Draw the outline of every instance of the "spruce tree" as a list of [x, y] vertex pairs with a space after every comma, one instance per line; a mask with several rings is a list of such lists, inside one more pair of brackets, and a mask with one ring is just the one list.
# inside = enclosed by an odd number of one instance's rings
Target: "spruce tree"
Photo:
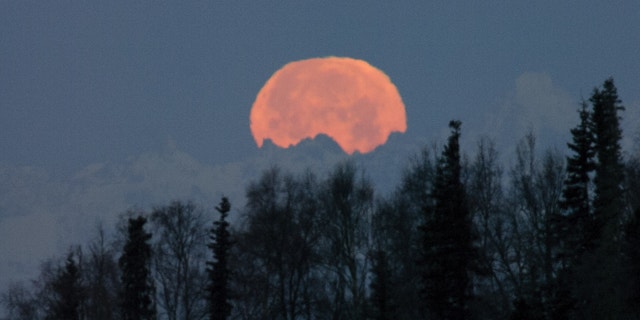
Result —
[[124, 247], [123, 253], [119, 260], [119, 265], [121, 269], [121, 282], [122, 286], [121, 299], [121, 314], [123, 320], [140, 320], [155, 319], [155, 312], [153, 303], [154, 287], [149, 267], [152, 253], [149, 241], [152, 235], [146, 232], [144, 228], [147, 218], [140, 216], [128, 220], [127, 238]]
[[220, 204], [216, 209], [220, 214], [220, 219], [214, 222], [214, 226], [211, 230], [210, 243], [208, 246], [212, 251], [214, 260], [207, 262], [209, 279], [209, 318], [212, 320], [224, 320], [228, 318], [232, 310], [232, 306], [229, 302], [230, 299], [228, 285], [230, 271], [228, 267], [228, 255], [232, 244], [230, 240], [230, 234], [228, 230], [229, 224], [226, 219], [231, 206], [227, 198], [223, 197]]
[[433, 205], [425, 209], [425, 224], [421, 227], [422, 235], [422, 246], [423, 254], [420, 261], [422, 268], [423, 293], [427, 307], [438, 319], [464, 319], [469, 317], [469, 303], [471, 296], [471, 274], [472, 266], [477, 258], [477, 253], [473, 243], [472, 219], [467, 204], [465, 188], [461, 180], [461, 169], [459, 145], [460, 130], [461, 122], [452, 120], [449, 125], [452, 131], [438, 164], [434, 186], [431, 195], [433, 199]]
[[60, 319], [71, 320], [80, 319], [79, 314], [79, 309], [81, 304], [82, 290], [80, 282], [81, 279], [79, 269], [72, 253], [68, 253], [64, 268], [61, 268], [57, 277], [52, 284], [53, 293], [54, 293], [52, 305], [50, 307], [46, 319]]
[[588, 250], [593, 250], [594, 244], [594, 237], [591, 188], [592, 190], [592, 183], [591, 175], [595, 168], [595, 161], [594, 138], [592, 130], [591, 115], [587, 102], [583, 101], [579, 114], [580, 122], [576, 127], [570, 130], [572, 137], [572, 142], [566, 144], [573, 154], [566, 159], [566, 176], [560, 204], [563, 214], [553, 219], [553, 231], [558, 253], [554, 259], [560, 268], [553, 284], [553, 294], [550, 301], [552, 318], [557, 319], [566, 319], [572, 311], [576, 304], [571, 288], [571, 282], [575, 280], [574, 271], [580, 261], [582, 254]]
[[567, 175], [564, 183], [563, 198], [560, 203], [561, 208], [565, 211], [565, 219], [560, 224], [558, 234], [564, 241], [563, 258], [569, 263], [575, 262], [579, 255], [587, 249], [593, 247], [588, 242], [590, 230], [588, 229], [592, 215], [592, 208], [590, 192], [592, 182], [590, 175], [595, 168], [594, 158], [595, 154], [594, 145], [594, 137], [592, 132], [591, 115], [586, 102], [583, 102], [582, 107], [579, 112], [580, 122], [576, 127], [570, 130], [574, 142], [566, 144], [574, 155], [567, 157]]
[[625, 262], [625, 274], [627, 277], [627, 283], [628, 287], [626, 291], [625, 299], [625, 303], [628, 309], [627, 312], [636, 318], [640, 318], [640, 304], [637, 302], [640, 301], [640, 208], [638, 208], [630, 218], [625, 227], [624, 250]]
[[575, 310], [577, 317], [587, 319], [618, 319], [623, 317], [624, 301], [624, 288], [628, 280], [624, 276], [623, 258], [622, 223], [624, 206], [623, 195], [623, 168], [620, 141], [622, 137], [622, 130], [620, 129], [618, 111], [624, 110], [612, 79], [608, 78], [600, 88], [595, 88], [590, 99], [593, 109], [591, 117], [591, 128], [594, 138], [595, 165], [593, 215], [588, 242], [592, 245], [583, 255], [579, 267], [574, 273], [577, 279], [574, 283], [577, 304]]
[[622, 131], [619, 124], [620, 118], [617, 112], [624, 110], [611, 77], [604, 82], [602, 89], [595, 88], [590, 100], [593, 106], [593, 111], [591, 119], [593, 132], [595, 137], [594, 149], [597, 159], [595, 170], [596, 174], [594, 179], [595, 191], [594, 207], [596, 235], [600, 242], [615, 241], [615, 237], [619, 232], [618, 227], [623, 208], [622, 193], [623, 169], [620, 141], [622, 137]]

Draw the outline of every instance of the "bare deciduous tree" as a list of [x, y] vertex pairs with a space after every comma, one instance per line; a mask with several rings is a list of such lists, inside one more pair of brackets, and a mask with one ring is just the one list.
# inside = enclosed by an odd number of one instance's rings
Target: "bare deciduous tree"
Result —
[[154, 209], [151, 215], [151, 221], [153, 225], [153, 232], [156, 236], [156, 240], [153, 245], [154, 253], [153, 264], [154, 276], [157, 283], [158, 303], [169, 320], [186, 319], [203, 319], [207, 316], [206, 295], [206, 275], [205, 270], [206, 252], [206, 226], [201, 214], [194, 204], [174, 201], [170, 205]]
[[317, 290], [320, 260], [317, 250], [321, 231], [318, 227], [319, 212], [316, 195], [317, 183], [314, 175], [308, 174], [298, 177], [282, 174], [278, 168], [272, 168], [264, 173], [258, 182], [251, 183], [247, 191], [247, 202], [245, 227], [237, 236], [235, 250], [235, 266], [231, 267], [236, 275], [232, 289], [237, 293], [242, 301], [234, 313], [243, 318], [309, 319], [313, 317], [320, 300], [321, 290]]
[[360, 319], [364, 317], [366, 297], [365, 293], [367, 273], [369, 269], [368, 253], [371, 248], [371, 224], [373, 204], [373, 189], [370, 182], [362, 176], [358, 177], [358, 171], [355, 165], [349, 161], [337, 165], [326, 180], [321, 192], [323, 227], [325, 239], [322, 250], [328, 272], [327, 279], [331, 295], [333, 318]]

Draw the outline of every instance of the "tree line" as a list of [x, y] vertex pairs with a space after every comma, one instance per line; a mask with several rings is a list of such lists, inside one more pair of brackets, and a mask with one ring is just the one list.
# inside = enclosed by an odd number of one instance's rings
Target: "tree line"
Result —
[[624, 109], [612, 79], [607, 79], [580, 108], [566, 157], [556, 150], [538, 151], [534, 134], [528, 134], [516, 145], [513, 164], [505, 169], [491, 139], [479, 138], [473, 158], [465, 157], [460, 149], [461, 121], [451, 121], [449, 138], [441, 148], [424, 148], [410, 160], [394, 192], [380, 197], [364, 171], [351, 161], [339, 163], [323, 176], [308, 171], [295, 175], [273, 166], [246, 188], [246, 205], [232, 225], [227, 221], [232, 204], [224, 197], [216, 208], [217, 215], [206, 213], [189, 202], [175, 201], [147, 212], [129, 212], [121, 218], [115, 238], [108, 240], [102, 227], [88, 244], [71, 248], [65, 257], [44, 261], [38, 278], [28, 284], [14, 283], [1, 297], [10, 319], [640, 319], [640, 158], [623, 159], [621, 145], [620, 112]]

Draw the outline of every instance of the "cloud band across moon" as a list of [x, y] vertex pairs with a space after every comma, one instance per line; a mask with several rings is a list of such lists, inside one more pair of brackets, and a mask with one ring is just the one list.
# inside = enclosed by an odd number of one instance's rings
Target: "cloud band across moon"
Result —
[[406, 132], [406, 114], [404, 105], [397, 89], [386, 74], [362, 60], [343, 57], [328, 57], [302, 60], [289, 63], [274, 73], [259, 92], [251, 110], [250, 119], [251, 132], [259, 148], [263, 145], [264, 140], [269, 139], [276, 145], [283, 148], [293, 146], [307, 138], [314, 138], [321, 133], [331, 137], [347, 154], [352, 154], [356, 151], [366, 153], [385, 143], [392, 132]]

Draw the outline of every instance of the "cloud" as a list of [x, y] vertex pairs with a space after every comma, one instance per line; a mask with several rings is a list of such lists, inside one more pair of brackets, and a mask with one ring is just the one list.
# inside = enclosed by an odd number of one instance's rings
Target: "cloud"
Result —
[[536, 136], [540, 147], [554, 147], [562, 149], [570, 137], [569, 130], [577, 124], [579, 103], [564, 90], [555, 85], [547, 73], [526, 72], [519, 76], [515, 81], [514, 87], [500, 107], [486, 118], [484, 133], [495, 139], [502, 152], [510, 153], [514, 151], [512, 147], [525, 135], [531, 130]]
[[544, 73], [525, 73], [516, 79], [515, 95], [512, 107], [516, 109], [520, 116], [520, 121], [529, 122], [540, 129], [548, 128], [555, 130], [566, 130], [575, 121], [577, 113], [575, 112], [578, 107], [569, 94], [560, 89], [555, 87], [549, 75]]

